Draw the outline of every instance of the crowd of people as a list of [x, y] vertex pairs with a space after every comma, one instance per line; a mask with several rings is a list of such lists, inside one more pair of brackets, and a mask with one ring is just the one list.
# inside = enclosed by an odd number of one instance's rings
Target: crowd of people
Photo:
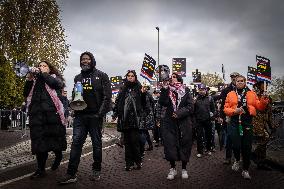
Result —
[[[124, 81], [113, 106], [111, 102], [112, 95], [110, 82], [107, 74], [97, 69], [95, 58], [91, 52], [83, 52], [80, 57], [81, 73], [74, 77], [74, 83], [80, 82], [83, 87], [83, 99], [87, 105], [86, 109], [74, 111], [73, 134], [69, 163], [65, 175], [59, 180], [60, 184], [73, 183], [77, 181], [77, 173], [83, 146], [88, 133], [91, 137], [93, 149], [93, 157], [92, 172], [90, 179], [95, 181], [100, 179], [102, 158], [102, 135], [103, 119], [107, 112], [113, 111], [113, 120], [117, 120], [117, 131], [121, 132], [121, 143], [125, 148], [125, 171], [139, 170], [143, 168], [143, 159], [145, 152], [153, 150], [153, 146], [164, 146], [164, 159], [169, 162], [169, 171], [166, 178], [171, 181], [179, 174], [175, 163], [181, 160], [181, 178], [188, 179], [188, 166], [193, 144], [196, 140], [197, 148], [197, 157], [201, 159], [206, 155], [211, 155], [216, 150], [215, 131], [217, 131], [220, 151], [225, 149], [224, 164], [231, 165], [234, 172], [240, 169], [240, 162], [242, 158], [242, 176], [246, 179], [251, 179], [249, 171], [254, 135], [265, 144], [269, 135], [269, 128], [274, 127], [269, 122], [269, 105], [271, 101], [266, 94], [261, 82], [257, 84], [252, 91], [246, 85], [246, 78], [235, 71], [230, 75], [232, 82], [218, 94], [211, 95], [206, 85], [202, 84], [198, 85], [197, 93], [193, 93], [184, 85], [182, 77], [178, 73], [173, 73], [161, 82], [160, 86], [151, 94], [148, 85], [139, 82], [135, 70], [127, 70]], [[66, 104], [61, 92], [64, 87], [64, 79], [54, 67], [48, 61], [41, 61], [38, 66], [36, 71], [27, 75], [24, 93], [27, 100], [27, 107], [30, 120], [30, 130], [32, 153], [36, 155], [38, 167], [31, 179], [45, 177], [45, 168], [48, 152], [53, 151], [56, 156], [51, 170], [57, 169], [62, 159], [62, 151], [66, 150]], [[261, 150], [257, 157], [265, 156], [265, 151]], [[260, 122], [259, 118], [267, 120]], [[153, 135], [153, 141], [151, 136], [149, 130]]]

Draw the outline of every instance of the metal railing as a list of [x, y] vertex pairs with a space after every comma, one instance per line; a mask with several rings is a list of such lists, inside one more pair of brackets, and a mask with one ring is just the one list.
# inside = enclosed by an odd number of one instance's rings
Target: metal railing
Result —
[[6, 110], [0, 109], [0, 126], [1, 130], [6, 130], [10, 131], [21, 130], [22, 133], [21, 138], [27, 136], [27, 127], [29, 122], [28, 121], [28, 117], [26, 113], [26, 112], [18, 110]]

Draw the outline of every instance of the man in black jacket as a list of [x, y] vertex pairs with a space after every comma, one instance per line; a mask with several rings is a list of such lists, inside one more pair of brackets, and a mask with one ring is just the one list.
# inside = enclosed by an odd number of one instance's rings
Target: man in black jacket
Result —
[[83, 98], [87, 105], [85, 109], [78, 111], [78, 110], [74, 112], [73, 133], [73, 140], [71, 148], [70, 157], [67, 171], [67, 175], [58, 183], [63, 184], [72, 183], [77, 181], [76, 173], [79, 165], [82, 148], [88, 133], [91, 137], [93, 148], [93, 158], [94, 162], [92, 166], [93, 173], [90, 178], [92, 180], [99, 180], [100, 178], [101, 167], [102, 157], [102, 132], [103, 118], [110, 109], [112, 92], [111, 91], [111, 85], [109, 80], [108, 75], [99, 70], [95, 68], [96, 64], [95, 58], [92, 53], [88, 52], [81, 53], [80, 59], [81, 73], [75, 77], [74, 82], [81, 82], [83, 89]]
[[220, 95], [219, 99], [221, 99], [220, 116], [223, 127], [225, 127], [226, 133], [226, 152], [224, 164], [231, 164], [232, 150], [231, 132], [228, 120], [226, 120], [226, 116], [224, 112], [224, 107], [226, 98], [228, 93], [236, 89], [235, 86], [235, 78], [240, 75], [239, 73], [235, 72], [234, 72], [230, 74], [231, 81], [230, 85], [222, 90]]
[[[198, 152], [197, 156], [198, 158], [202, 157], [203, 151], [203, 140], [205, 140], [206, 148], [208, 155], [211, 155], [212, 145], [212, 125], [211, 120], [213, 117], [215, 113], [215, 106], [213, 98], [207, 94], [207, 88], [204, 84], [200, 84], [198, 92], [198, 95], [195, 101], [194, 108], [194, 112], [196, 120], [197, 138], [197, 152]], [[205, 137], [204, 135], [205, 132]]]

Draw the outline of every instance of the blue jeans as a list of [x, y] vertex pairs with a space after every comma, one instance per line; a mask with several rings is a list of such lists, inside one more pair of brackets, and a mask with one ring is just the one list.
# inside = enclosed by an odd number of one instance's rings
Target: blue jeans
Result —
[[73, 141], [71, 147], [70, 157], [67, 172], [67, 174], [71, 175], [75, 175], [78, 169], [79, 164], [82, 151], [82, 148], [88, 134], [88, 132], [90, 136], [92, 141], [93, 151], [93, 158], [94, 162], [92, 166], [93, 170], [97, 171], [101, 171], [102, 153], [102, 127], [103, 119], [101, 118], [93, 117], [89, 115], [81, 115], [74, 118], [73, 127]]

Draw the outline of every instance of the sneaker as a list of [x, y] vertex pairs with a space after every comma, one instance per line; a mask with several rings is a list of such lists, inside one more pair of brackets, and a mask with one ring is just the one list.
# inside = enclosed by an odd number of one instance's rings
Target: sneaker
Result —
[[59, 184], [66, 184], [73, 183], [77, 182], [77, 178], [76, 175], [72, 176], [73, 175], [66, 174], [63, 178], [58, 181]]
[[30, 176], [30, 179], [33, 179], [42, 178], [46, 176], [46, 172], [45, 171], [37, 170]]
[[232, 170], [234, 171], [238, 171], [240, 166], [239, 163], [239, 161], [235, 161], [233, 165], [232, 166]]
[[232, 164], [231, 163], [231, 159], [225, 159], [223, 163], [223, 164], [228, 165]]
[[153, 150], [153, 146], [151, 145], [145, 150], [148, 151], [152, 151]]
[[243, 178], [246, 179], [250, 180], [251, 178], [251, 176], [250, 176], [248, 171], [243, 170], [242, 173]]
[[177, 170], [175, 168], [171, 168], [169, 173], [167, 177], [168, 180], [173, 180], [174, 178], [177, 174]]
[[202, 157], [202, 154], [197, 154], [197, 157], [200, 158]]
[[135, 167], [132, 169], [139, 170], [142, 168], [142, 163], [136, 163], [136, 167]]
[[188, 179], [188, 173], [186, 169], [182, 169], [182, 179]]
[[212, 155], [212, 152], [210, 151], [209, 150], [207, 154], [210, 156]]
[[93, 170], [93, 172], [91, 176], [90, 175], [90, 180], [95, 181], [96, 181], [100, 180], [100, 176], [101, 172], [99, 171]]
[[125, 169], [126, 171], [130, 171], [134, 169], [134, 166], [126, 166]]
[[51, 167], [51, 170], [55, 171], [56, 170], [57, 170], [60, 165], [61, 160], [59, 161], [57, 161], [55, 160]]

